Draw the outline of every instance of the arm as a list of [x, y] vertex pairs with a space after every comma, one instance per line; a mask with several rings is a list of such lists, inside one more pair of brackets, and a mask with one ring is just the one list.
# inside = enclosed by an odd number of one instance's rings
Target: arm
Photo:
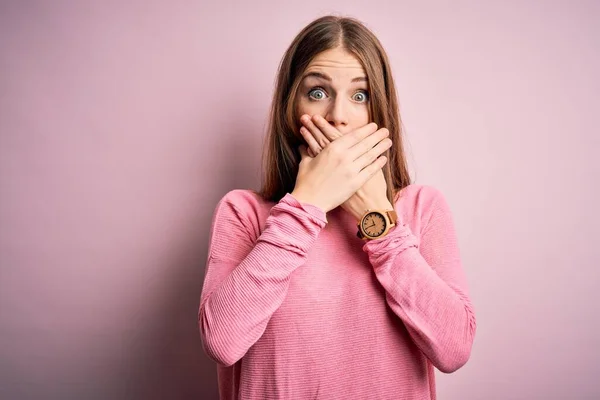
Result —
[[235, 364], [262, 335], [271, 317], [283, 302], [287, 292], [291, 273], [305, 262], [307, 252], [326, 223], [325, 213], [314, 206], [299, 203], [290, 193], [271, 209], [263, 233], [255, 240], [251, 232], [256, 231], [243, 214], [226, 196], [217, 206], [213, 219], [207, 261], [206, 274], [200, 301], [198, 320], [204, 351], [216, 362], [226, 366]]
[[412, 234], [408, 225], [399, 225], [393, 228], [388, 235], [381, 239], [368, 242], [363, 246], [375, 271], [377, 278], [386, 291], [386, 301], [394, 313], [402, 320], [415, 343], [434, 365], [442, 372], [449, 373], [459, 369], [469, 359], [476, 329], [476, 321], [473, 308], [469, 298], [466, 278], [462, 269], [456, 235], [450, 210], [442, 194], [437, 190], [432, 205], [431, 217], [425, 226], [420, 240]]

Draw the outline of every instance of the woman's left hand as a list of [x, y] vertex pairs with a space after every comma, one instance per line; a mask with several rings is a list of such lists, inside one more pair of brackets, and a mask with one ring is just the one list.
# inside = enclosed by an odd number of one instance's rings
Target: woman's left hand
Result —
[[[358, 220], [362, 217], [367, 209], [373, 209], [392, 210], [393, 206], [389, 201], [387, 197], [387, 185], [382, 170], [380, 170], [370, 179], [352, 196], [340, 206], [346, 211], [350, 213]], [[311, 117], [305, 114], [301, 119], [302, 126], [300, 132], [307, 144], [309, 149], [309, 156], [314, 157], [331, 142], [342, 136], [338, 130], [323, 118], [317, 115]]]

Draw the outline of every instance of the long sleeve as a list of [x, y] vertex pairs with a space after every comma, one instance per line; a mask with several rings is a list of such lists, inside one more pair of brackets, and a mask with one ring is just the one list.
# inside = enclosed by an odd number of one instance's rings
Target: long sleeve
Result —
[[476, 329], [476, 321], [474, 311], [469, 298], [466, 277], [462, 268], [453, 220], [449, 207], [443, 195], [436, 190], [432, 201], [429, 221], [425, 225], [419, 239], [412, 233], [408, 225], [399, 220], [399, 224], [384, 238], [368, 242], [363, 246], [363, 250], [367, 253], [378, 280], [386, 291], [386, 301], [394, 313], [402, 320], [414, 342], [438, 370], [447, 373], [453, 372], [463, 366], [469, 359]]
[[204, 350], [215, 361], [225, 366], [232, 365], [243, 357], [251, 346], [262, 336], [271, 317], [283, 302], [287, 292], [292, 272], [304, 263], [308, 251], [327, 222], [325, 213], [315, 206], [300, 203], [289, 193], [271, 209], [262, 233], [257, 237], [258, 228], [250, 223], [240, 208], [226, 195], [218, 204], [213, 217], [210, 236], [205, 279], [202, 290], [198, 315], [198, 321]]

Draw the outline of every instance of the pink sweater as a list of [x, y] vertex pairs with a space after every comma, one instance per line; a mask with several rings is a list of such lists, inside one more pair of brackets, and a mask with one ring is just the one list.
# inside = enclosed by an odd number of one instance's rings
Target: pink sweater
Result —
[[315, 206], [299, 203], [290, 193], [276, 204], [264, 201], [250, 190], [234, 190], [226, 194], [217, 205], [212, 222], [206, 273], [200, 301], [198, 320], [204, 351], [217, 363], [220, 399], [345, 399], [435, 399], [434, 367], [448, 374], [465, 365], [469, 357], [476, 329], [476, 321], [461, 263], [451, 212], [442, 193], [431, 186], [409, 185], [394, 202], [399, 224], [381, 239], [366, 242], [356, 237], [357, 221], [340, 207], [326, 214]]

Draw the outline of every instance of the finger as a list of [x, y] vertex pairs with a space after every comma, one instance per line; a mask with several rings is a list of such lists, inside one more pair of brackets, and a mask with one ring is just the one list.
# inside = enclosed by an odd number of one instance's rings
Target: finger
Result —
[[[315, 155], [319, 153], [322, 148], [321, 147], [317, 142], [311, 133], [306, 129], [307, 128], [303, 126], [300, 128], [300, 132], [302, 136], [305, 140], [309, 147], [309, 150]], [[315, 157], [313, 156], [311, 155], [311, 157]]]
[[323, 134], [330, 142], [335, 140], [343, 136], [336, 128], [329, 123], [326, 119], [319, 115], [314, 115], [312, 121], [314, 124]]
[[372, 122], [345, 135], [335, 141], [335, 143], [340, 143], [336, 145], [346, 148], [350, 148], [356, 144], [377, 131], [377, 123]]
[[381, 128], [372, 134], [353, 146], [348, 150], [348, 154], [351, 159], [354, 160], [358, 158], [367, 152], [384, 139], [389, 135], [389, 130], [385, 128]]
[[319, 145], [321, 149], [324, 149], [330, 142], [315, 124], [311, 120], [310, 116], [304, 115], [301, 119], [302, 124], [306, 127], [313, 136]]
[[355, 164], [358, 170], [362, 170], [374, 162], [384, 152], [392, 146], [392, 142], [388, 137], [382, 140], [375, 146], [363, 154], [355, 160]]
[[379, 171], [385, 165], [387, 161], [387, 157], [382, 155], [373, 162], [362, 169], [358, 176], [358, 179], [361, 185], [363, 185]]

